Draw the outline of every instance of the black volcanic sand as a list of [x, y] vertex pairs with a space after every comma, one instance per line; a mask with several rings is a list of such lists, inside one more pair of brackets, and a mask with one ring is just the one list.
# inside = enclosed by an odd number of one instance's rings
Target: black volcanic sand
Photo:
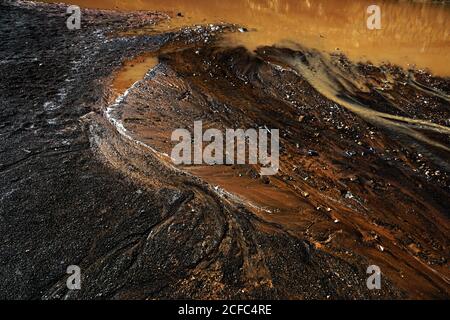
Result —
[[[208, 28], [198, 28], [177, 33], [121, 38], [114, 35], [118, 32], [155, 23], [163, 15], [139, 13], [126, 15], [113, 12], [88, 10], [83, 12], [82, 30], [70, 31], [65, 28], [65, 6], [13, 2], [0, 5], [0, 67], [1, 73], [0, 172], [3, 182], [0, 186], [0, 299], [88, 299], [241, 298], [368, 299], [391, 298], [449, 298], [449, 282], [442, 282], [429, 268], [445, 268], [448, 256], [448, 180], [445, 169], [448, 154], [429, 149], [433, 159], [405, 168], [395, 160], [405, 154], [400, 143], [394, 155], [370, 156], [371, 176], [363, 177], [365, 186], [338, 185], [318, 174], [318, 181], [308, 189], [315, 200], [328, 187], [356, 194], [371, 190], [372, 205], [381, 204], [380, 199], [390, 194], [387, 206], [357, 216], [354, 211], [340, 234], [351, 234], [361, 221], [375, 221], [379, 231], [384, 242], [391, 235], [401, 235], [399, 251], [379, 251], [378, 235], [362, 233], [347, 241], [338, 238], [335, 244], [329, 214], [319, 210], [319, 221], [311, 231], [301, 232], [289, 227], [289, 223], [255, 213], [244, 206], [219, 195], [205, 181], [171, 169], [153, 153], [123, 136], [105, 119], [103, 111], [115, 97], [108, 88], [112, 77], [124, 61], [145, 52], [162, 53], [157, 77], [167, 77], [169, 83], [190, 82], [197, 89], [179, 94], [175, 89], [169, 97], [149, 95], [161, 102], [161, 121], [170, 119], [163, 109], [171, 99], [181, 101], [202, 93], [205, 101], [224, 101], [233, 108], [232, 95], [212, 100], [205, 93], [239, 93], [242, 101], [255, 102], [256, 82], [272, 78], [271, 90], [277, 91], [276, 83], [283, 84], [268, 66], [264, 67], [264, 59], [275, 61], [280, 55], [268, 50], [255, 58], [242, 49], [216, 52], [206, 46], [204, 56], [219, 59], [217, 72], [223, 72], [232, 58], [233, 66], [223, 78], [239, 85], [239, 81], [252, 83], [252, 90], [235, 89], [223, 80], [207, 85], [206, 77], [212, 70], [200, 60], [191, 45], [212, 41]], [[301, 92], [310, 103], [298, 113], [293, 106], [285, 110], [286, 119], [303, 116], [324, 134], [327, 128], [314, 105], [335, 106], [302, 81], [292, 78], [296, 84], [303, 85]], [[374, 262], [391, 266], [380, 291], [369, 291], [366, 286], [366, 268]], [[66, 290], [66, 267], [79, 264], [83, 274], [82, 291]], [[411, 262], [405, 282], [418, 283], [413, 292], [395, 276], [390, 263], [399, 252], [412, 258], [399, 259], [398, 271]], [[324, 140], [335, 149], [334, 139], [322, 140], [313, 129], [306, 129], [308, 147], [325, 154]], [[356, 157], [333, 157], [332, 147], [327, 158], [350, 170], [369, 160]], [[361, 130], [375, 129], [350, 113], [342, 111], [342, 118], [359, 125], [345, 134], [353, 137]], [[418, 81], [448, 93], [448, 81], [417, 74]], [[402, 203], [396, 209], [400, 218], [390, 225], [380, 212], [396, 201]], [[208, 119], [224, 124], [252, 124], [253, 116], [239, 119], [230, 116], [221, 122], [215, 116]], [[274, 99], [266, 120], [277, 119], [284, 102]], [[158, 102], [133, 95], [134, 102], [142, 101], [140, 116], [144, 115], [148, 106]], [[415, 224], [422, 222], [430, 234], [408, 236]], [[167, 53], [167, 49], [179, 42], [189, 44], [185, 51]], [[400, 191], [389, 187], [400, 176], [404, 184]], [[390, 143], [397, 138], [382, 133], [378, 142]], [[406, 191], [418, 182], [423, 190], [414, 189], [405, 201]], [[204, 104], [196, 103], [197, 111], [211, 114]], [[417, 154], [408, 151], [407, 161], [416, 163]], [[449, 103], [435, 102], [440, 113]], [[373, 251], [364, 250], [349, 242], [359, 242]], [[426, 178], [426, 172], [437, 172], [440, 165], [441, 174]], [[298, 179], [301, 174], [315, 175], [308, 169], [291, 178]], [[361, 66], [367, 74], [379, 71]], [[446, 138], [439, 135], [435, 138], [448, 145]], [[415, 249], [413, 253], [400, 251], [407, 247]], [[201, 77], [192, 75], [196, 67]], [[267, 94], [258, 97], [267, 102]], [[413, 199], [421, 191], [420, 200]], [[401, 224], [416, 219], [414, 223]]]

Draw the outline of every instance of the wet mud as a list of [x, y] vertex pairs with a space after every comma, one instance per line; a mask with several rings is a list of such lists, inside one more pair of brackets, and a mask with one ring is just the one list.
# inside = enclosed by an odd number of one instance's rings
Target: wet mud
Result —
[[[353, 262], [354, 255], [360, 255], [381, 266], [385, 273], [403, 285], [406, 292], [414, 292], [419, 281], [415, 276], [426, 273], [437, 290], [445, 294], [448, 287], [448, 276], [446, 255], [448, 220], [448, 130], [445, 122], [448, 117], [448, 103], [444, 98], [417, 90], [411, 79], [422, 76], [410, 74], [394, 67], [377, 67], [352, 64], [342, 56], [332, 56], [327, 74], [314, 74], [315, 81], [308, 82], [310, 69], [302, 71], [297, 62], [306, 68], [312, 65], [307, 59], [320, 53], [261, 47], [254, 55], [243, 48], [227, 49], [206, 46], [187, 49], [161, 55], [157, 66], [129, 92], [114, 116], [120, 120], [131, 139], [143, 142], [153, 148], [165, 163], [172, 165], [168, 156], [176, 143], [171, 141], [171, 133], [179, 127], [193, 131], [193, 121], [203, 120], [205, 128], [281, 128], [281, 170], [275, 177], [261, 177], [257, 166], [187, 166], [180, 169], [200, 178], [219, 190], [224, 196], [244, 205], [260, 219], [274, 224], [291, 235], [306, 240], [316, 248]], [[414, 104], [408, 102], [411, 96], [417, 97]], [[404, 282], [405, 278], [415, 278], [415, 282]], [[433, 111], [422, 112], [432, 104]], [[420, 253], [413, 250], [419, 242]]]
[[[353, 62], [340, 53], [329, 54], [293, 42], [288, 46], [261, 46], [253, 51], [247, 47], [224, 45], [223, 39], [240, 30], [241, 26], [223, 23], [202, 25], [163, 32], [157, 27], [171, 16], [161, 13], [82, 10], [88, 24], [74, 33], [65, 29], [65, 6], [12, 1], [1, 5], [2, 50], [0, 60], [3, 75], [0, 90], [2, 106], [0, 175], [5, 182], [0, 188], [1, 278], [0, 291], [3, 298], [85, 299], [244, 298], [328, 299], [449, 298], [449, 258], [449, 80], [423, 71], [402, 69], [396, 66]], [[175, 166], [170, 159], [172, 131], [181, 128], [191, 129], [196, 120], [202, 120], [206, 128], [279, 128], [281, 137], [280, 173], [272, 177], [259, 176], [259, 166]], [[83, 271], [83, 291], [68, 291], [65, 284], [67, 265], [79, 265]], [[383, 290], [369, 291], [366, 285], [368, 265], [379, 265], [383, 273]]]

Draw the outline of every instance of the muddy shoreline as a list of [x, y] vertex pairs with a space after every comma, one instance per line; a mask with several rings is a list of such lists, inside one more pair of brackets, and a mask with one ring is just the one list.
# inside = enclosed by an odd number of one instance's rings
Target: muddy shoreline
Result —
[[[214, 38], [221, 34], [207, 26], [175, 32], [120, 38], [120, 32], [151, 25], [167, 17], [162, 14], [83, 10], [84, 28], [73, 33], [65, 28], [65, 6], [15, 2], [2, 3], [0, 21], [2, 48], [0, 55], [1, 80], [0, 171], [3, 183], [0, 187], [0, 298], [7, 299], [227, 299], [278, 298], [295, 299], [324, 299], [449, 298], [448, 266], [449, 248], [449, 202], [448, 151], [418, 143], [408, 135], [372, 124], [321, 95], [302, 75], [283, 70], [282, 56], [307, 54], [266, 47], [251, 55], [244, 48], [214, 48]], [[283, 171], [268, 186], [295, 195], [298, 209], [274, 214], [263, 214], [214, 191], [214, 186], [220, 183], [174, 169], [136, 141], [142, 141], [161, 152], [167, 152], [167, 135], [175, 124], [189, 127], [197, 115], [218, 126], [249, 127], [262, 123], [289, 129], [283, 140]], [[432, 87], [448, 97], [450, 81], [421, 73], [414, 74], [415, 86], [397, 86], [390, 93], [397, 101], [414, 96], [414, 103], [399, 103], [394, 111], [387, 94], [346, 92], [350, 95], [398, 116], [423, 119], [448, 127], [448, 101], [428, 92]], [[156, 53], [160, 63], [129, 94], [120, 106], [120, 118], [135, 140], [126, 139], [105, 116], [106, 107], [113, 105], [116, 95], [110, 87], [124, 62], [145, 53]], [[397, 77], [394, 85], [410, 81], [407, 74], [392, 66], [382, 70], [374, 66], [362, 65], [356, 67], [362, 76], [380, 81], [386, 73]], [[267, 186], [250, 168], [234, 168], [223, 180]], [[65, 286], [67, 265], [79, 265], [83, 271], [83, 291], [68, 291]], [[382, 291], [367, 291], [367, 266], [375, 263], [385, 270]], [[448, 135], [417, 127], [412, 128], [448, 147]], [[308, 150], [315, 150], [320, 157], [308, 157]]]

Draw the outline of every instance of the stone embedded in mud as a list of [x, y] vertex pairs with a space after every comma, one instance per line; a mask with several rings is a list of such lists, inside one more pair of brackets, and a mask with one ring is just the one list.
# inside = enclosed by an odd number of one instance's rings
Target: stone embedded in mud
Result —
[[[43, 289], [48, 297], [59, 285], [51, 286], [64, 273], [52, 268], [52, 254], [68, 244], [80, 249], [73, 254], [82, 259], [89, 251], [87, 277], [95, 280], [86, 291], [70, 294], [74, 298], [102, 297], [107, 298], [255, 298], [363, 298], [398, 297], [413, 284], [422, 296], [445, 296], [447, 291], [439, 277], [431, 268], [446, 272], [429, 253], [444, 248], [447, 239], [441, 213], [446, 206], [448, 194], [440, 184], [423, 179], [407, 161], [386, 165], [379, 156], [349, 159], [343, 154], [359, 141], [367, 144], [362, 133], [370, 131], [367, 122], [324, 97], [301, 76], [274, 66], [275, 60], [289, 53], [303, 58], [301, 52], [282, 52], [273, 48], [264, 49], [265, 55], [201, 44], [200, 55], [195, 54], [195, 40], [172, 42], [180, 33], [175, 31], [162, 37], [176, 48], [175, 52], [166, 52], [158, 69], [129, 95], [132, 109], [156, 113], [160, 119], [149, 125], [153, 115], [147, 114], [140, 118], [146, 128], [166, 128], [172, 124], [191, 123], [191, 117], [206, 117], [216, 124], [230, 123], [247, 127], [269, 122], [290, 131], [283, 134], [284, 167], [294, 179], [284, 179], [288, 173], [266, 180], [268, 184], [247, 180], [245, 173], [238, 181], [240, 191], [228, 195], [222, 187], [212, 189], [199, 178], [166, 168], [164, 162], [155, 160], [151, 153], [121, 136], [99, 118], [94, 118], [85, 132], [77, 129], [72, 137], [83, 150], [67, 146], [61, 154], [45, 149], [47, 138], [64, 141], [45, 124], [45, 117], [33, 112], [33, 99], [20, 106], [13, 92], [7, 98], [7, 114], [2, 129], [9, 130], [24, 119], [44, 123], [35, 134], [42, 139], [42, 154], [28, 155], [14, 151], [29, 147], [25, 129], [3, 139], [5, 159], [13, 164], [0, 167], [5, 176], [5, 191], [19, 189], [1, 202], [7, 204], [6, 217], [35, 223], [18, 223], [5, 231], [6, 256], [26, 248], [30, 236], [38, 242], [28, 258], [41, 269], [35, 274], [26, 274], [30, 281], [23, 288], [32, 289], [37, 297]], [[113, 38], [108, 44], [98, 43], [99, 39], [87, 38], [96, 47], [107, 48], [83, 63], [86, 73], [76, 83], [82, 93], [73, 103], [91, 105], [103, 94], [89, 90], [98, 87], [98, 69], [104, 77], [110, 74], [110, 62], [122, 59], [122, 50], [127, 47], [127, 56], [149, 46], [148, 36], [141, 43], [138, 37], [123, 42]], [[363, 267], [368, 258], [396, 267], [386, 271], [386, 279], [392, 279], [378, 295], [366, 291]], [[371, 142], [380, 149], [396, 149], [406, 141], [381, 128]], [[254, 194], [267, 189], [282, 192], [263, 194], [258, 200], [278, 201], [276, 210], [262, 206], [253, 209], [248, 201], [236, 202], [235, 196]], [[379, 242], [394, 252], [383, 255], [361, 241], [361, 235], [372, 229], [381, 230]], [[18, 62], [8, 66], [5, 83], [14, 87], [17, 83], [14, 73], [25, 74], [34, 71], [34, 65]], [[57, 113], [64, 122], [78, 123], [79, 110], [66, 102]], [[56, 87], [65, 80], [58, 77], [57, 85], [44, 77], [39, 87], [28, 84], [32, 95], [48, 98], [42, 89]], [[405, 234], [423, 247], [420, 257], [410, 256], [400, 241]], [[424, 172], [432, 179], [438, 168], [445, 184], [445, 170], [428, 165], [430, 152], [423, 152]], [[6, 286], [0, 281], [0, 294], [13, 295], [23, 289], [8, 277]], [[380, 94], [347, 92], [351, 97], [373, 103]], [[60, 54], [45, 56], [46, 64], [64, 68]], [[390, 94], [406, 97], [420, 93], [409, 85]], [[350, 175], [357, 175], [366, 181], [377, 181], [372, 185], [346, 184]], [[296, 148], [296, 141], [303, 150], [321, 151], [322, 158], [308, 158]], [[419, 119], [425, 111], [400, 102], [399, 110], [405, 107]], [[299, 113], [305, 113], [312, 126], [301, 125], [296, 121]], [[75, 47], [71, 49], [85, 57], [91, 50]], [[16, 259], [8, 259], [6, 274], [14, 269]], [[283, 90], [288, 86], [299, 89], [297, 96]], [[343, 201], [337, 190], [343, 189], [342, 196], [350, 194], [352, 201]], [[34, 221], [36, 213], [43, 222], [58, 220], [56, 225]], [[399, 280], [397, 269], [406, 274], [408, 282]], [[177, 99], [187, 90], [192, 93], [189, 98]], [[299, 190], [308, 190], [308, 199], [303, 198]], [[17, 177], [30, 176], [24, 185]], [[64, 261], [70, 261], [73, 256], [65, 252]], [[23, 46], [23, 52], [33, 54], [31, 48]], [[137, 127], [140, 123], [131, 121], [125, 125]], [[82, 39], [88, 36], [83, 29], [78, 36]], [[167, 145], [168, 137], [161, 137], [161, 144]], [[366, 77], [378, 80], [378, 73]], [[151, 134], [152, 142], [158, 140], [159, 136]], [[20, 200], [21, 193], [32, 196]], [[41, 43], [45, 43], [46, 37], [40, 34]], [[164, 77], [157, 77], [160, 70], [165, 73]], [[25, 170], [33, 168], [32, 176]], [[326, 204], [334, 207], [332, 214]], [[419, 193], [416, 184], [423, 185]], [[22, 208], [37, 208], [31, 212]], [[61, 216], [71, 216], [66, 222]], [[142, 194], [134, 192], [142, 187]], [[49, 237], [41, 238], [43, 231]], [[355, 67], [349, 62], [347, 68]]]
[[357, 152], [353, 151], [346, 151], [345, 154], [346, 157], [351, 158], [355, 157], [357, 154]]
[[261, 179], [263, 183], [267, 185], [270, 184], [270, 178], [266, 176], [261, 176]]

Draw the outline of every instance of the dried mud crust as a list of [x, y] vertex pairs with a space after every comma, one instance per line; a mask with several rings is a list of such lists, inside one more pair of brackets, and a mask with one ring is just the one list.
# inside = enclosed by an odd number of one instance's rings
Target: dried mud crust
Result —
[[[0, 62], [2, 77], [0, 84], [0, 173], [1, 177], [0, 194], [0, 298], [19, 299], [90, 299], [255, 298], [317, 298], [321, 299], [400, 298], [412, 296], [385, 278], [382, 291], [370, 292], [366, 286], [366, 269], [371, 259], [355, 253], [350, 260], [316, 248], [307, 238], [294, 234], [286, 227], [254, 214], [243, 206], [219, 196], [203, 181], [165, 166], [157, 157], [142, 146], [124, 137], [104, 118], [102, 109], [110, 102], [106, 79], [127, 59], [145, 51], [156, 51], [176, 35], [171, 34], [125, 38], [113, 37], [116, 32], [162, 19], [162, 15], [137, 13], [133, 15], [91, 10], [83, 11], [83, 28], [77, 31], [68, 31], [65, 26], [65, 6], [41, 5], [28, 2], [5, 2], [0, 5], [0, 35], [1, 39]], [[82, 270], [82, 291], [67, 291], [65, 284], [67, 265], [79, 265]], [[433, 287], [421, 293], [423, 297], [447, 297], [449, 292]], [[192, 39], [202, 40], [202, 32], [193, 32]], [[416, 292], [413, 297], [422, 296]]]

